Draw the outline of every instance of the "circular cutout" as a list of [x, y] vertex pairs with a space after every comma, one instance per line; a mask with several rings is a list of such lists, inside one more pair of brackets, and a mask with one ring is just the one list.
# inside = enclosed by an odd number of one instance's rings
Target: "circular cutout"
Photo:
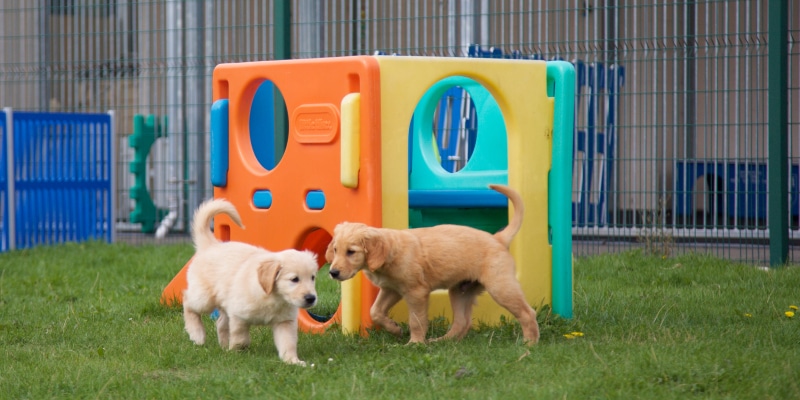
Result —
[[457, 174], [468, 171], [507, 171], [507, 139], [505, 122], [500, 107], [488, 89], [472, 78], [461, 76], [450, 76], [437, 82], [426, 91], [415, 108], [412, 118], [410, 132], [410, 159], [412, 182], [418, 179], [426, 182], [428, 175], [437, 176], [441, 174]]
[[254, 155], [263, 168], [271, 171], [279, 163], [285, 151], [288, 134], [288, 114], [283, 96], [280, 90], [272, 81], [264, 80], [259, 85], [255, 93], [251, 104], [249, 120], [250, 141]]

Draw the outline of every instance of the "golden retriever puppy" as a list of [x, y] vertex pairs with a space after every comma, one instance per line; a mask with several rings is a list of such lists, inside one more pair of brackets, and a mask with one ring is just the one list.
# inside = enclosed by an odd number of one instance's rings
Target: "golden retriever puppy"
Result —
[[270, 325], [273, 331], [274, 341], [280, 358], [287, 363], [305, 365], [297, 356], [297, 320], [298, 308], [309, 308], [316, 304], [315, 278], [318, 268], [315, 254], [308, 251], [287, 250], [274, 253], [246, 243], [218, 241], [210, 231], [211, 218], [220, 213], [227, 214], [238, 226], [243, 227], [237, 211], [229, 201], [218, 199], [204, 202], [195, 212], [192, 231], [196, 252], [187, 271], [187, 287], [183, 296], [185, 328], [194, 344], [204, 345], [206, 333], [201, 321], [201, 315], [211, 313], [215, 308], [220, 312], [216, 324], [219, 344], [225, 349], [242, 349], [250, 344], [250, 325]]
[[451, 329], [441, 339], [461, 339], [470, 330], [472, 309], [477, 296], [486, 290], [497, 303], [511, 312], [520, 321], [527, 344], [538, 343], [539, 330], [535, 312], [527, 302], [520, 285], [515, 276], [515, 262], [508, 249], [511, 241], [521, 227], [524, 208], [521, 196], [508, 186], [490, 185], [489, 187], [507, 196], [513, 205], [514, 213], [508, 226], [494, 235], [471, 227], [452, 225], [442, 225], [426, 228], [399, 230], [370, 227], [364, 224], [344, 222], [335, 227], [333, 238], [326, 251], [326, 257], [330, 264], [330, 277], [342, 281], [351, 278], [362, 269], [369, 279], [381, 289], [370, 311], [373, 321], [395, 335], [401, 335], [401, 328], [388, 316], [388, 312], [400, 299], [406, 299], [409, 311], [410, 343], [425, 343], [428, 324], [428, 304], [430, 292], [439, 289], [448, 289], [454, 317]]

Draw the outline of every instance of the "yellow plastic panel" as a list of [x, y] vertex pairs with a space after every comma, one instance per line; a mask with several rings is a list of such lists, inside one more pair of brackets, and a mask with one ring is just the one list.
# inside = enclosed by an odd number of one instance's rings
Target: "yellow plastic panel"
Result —
[[[526, 211], [521, 229], [512, 243], [511, 250], [517, 264], [517, 278], [521, 283], [529, 303], [536, 307], [550, 303], [552, 286], [551, 249], [548, 241], [547, 212], [547, 178], [551, 163], [551, 134], [553, 122], [553, 102], [547, 95], [546, 65], [545, 61], [417, 57], [376, 56], [380, 69], [381, 122], [383, 227], [405, 229], [408, 225], [408, 154], [397, 149], [408, 149], [408, 129], [415, 106], [427, 89], [440, 80], [453, 75], [466, 76], [479, 82], [490, 92], [500, 106], [508, 132], [509, 185], [521, 193], [525, 203]], [[473, 314], [473, 322], [497, 323], [502, 315], [511, 316], [485, 293], [479, 299]], [[431, 295], [429, 318], [443, 316], [453, 318], [446, 291], [437, 291]], [[394, 317], [401, 321], [407, 320], [407, 306], [402, 302], [392, 310]], [[458, 254], [453, 254], [453, 261], [458, 263]]]
[[343, 98], [341, 104], [341, 182], [343, 186], [350, 188], [356, 188], [358, 185], [358, 179], [360, 148], [360, 93], [350, 93]]
[[362, 275], [364, 274], [359, 273], [353, 278], [341, 283], [341, 324], [342, 332], [346, 334], [358, 334], [362, 325], [361, 304], [361, 295]]

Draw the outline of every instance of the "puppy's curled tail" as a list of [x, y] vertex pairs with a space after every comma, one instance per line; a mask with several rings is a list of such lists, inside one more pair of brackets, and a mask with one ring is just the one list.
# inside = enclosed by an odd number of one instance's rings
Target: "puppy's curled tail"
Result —
[[508, 225], [503, 229], [494, 234], [494, 237], [499, 241], [507, 248], [509, 247], [512, 240], [521, 227], [524, 213], [524, 204], [521, 195], [516, 190], [504, 185], [491, 184], [489, 187], [494, 190], [508, 197], [514, 208], [514, 213]]
[[210, 229], [211, 221], [216, 214], [227, 214], [239, 227], [244, 228], [239, 215], [235, 207], [231, 203], [224, 199], [209, 199], [202, 203], [195, 212], [192, 227], [192, 235], [193, 241], [197, 250], [202, 250], [218, 242], [218, 241], [212, 233]]

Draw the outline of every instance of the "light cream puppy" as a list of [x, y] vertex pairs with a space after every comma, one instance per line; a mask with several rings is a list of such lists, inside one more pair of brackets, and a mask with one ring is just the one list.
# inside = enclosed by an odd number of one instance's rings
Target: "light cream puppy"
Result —
[[374, 322], [398, 336], [402, 330], [388, 315], [389, 309], [402, 299], [406, 300], [409, 310], [410, 343], [425, 343], [428, 324], [428, 304], [430, 292], [439, 289], [448, 289], [454, 318], [451, 328], [441, 339], [461, 339], [470, 329], [472, 309], [476, 298], [485, 289], [497, 303], [511, 312], [520, 322], [526, 342], [531, 345], [539, 341], [539, 330], [535, 312], [527, 302], [521, 287], [515, 276], [515, 261], [508, 249], [511, 241], [521, 227], [524, 205], [520, 194], [504, 185], [490, 185], [491, 188], [505, 195], [510, 199], [514, 209], [513, 217], [506, 228], [495, 234], [464, 226], [448, 225], [402, 230], [370, 227], [364, 224], [344, 222], [335, 227], [333, 238], [326, 252], [326, 258], [331, 264], [329, 273], [333, 279], [347, 280], [362, 270], [373, 283], [381, 288], [369, 314]]
[[183, 296], [185, 328], [193, 342], [199, 345], [204, 345], [206, 334], [200, 315], [211, 313], [215, 308], [220, 312], [216, 324], [219, 343], [224, 349], [242, 349], [250, 344], [250, 325], [270, 325], [273, 331], [274, 341], [280, 358], [287, 363], [306, 365], [297, 357], [297, 320], [298, 308], [309, 308], [316, 304], [315, 278], [318, 268], [315, 254], [308, 251], [287, 250], [279, 252], [272, 252], [246, 243], [218, 241], [210, 231], [211, 219], [219, 213], [227, 214], [238, 226], [243, 227], [237, 211], [229, 201], [218, 199], [204, 202], [195, 212], [192, 231], [196, 252], [187, 271], [187, 287]]

